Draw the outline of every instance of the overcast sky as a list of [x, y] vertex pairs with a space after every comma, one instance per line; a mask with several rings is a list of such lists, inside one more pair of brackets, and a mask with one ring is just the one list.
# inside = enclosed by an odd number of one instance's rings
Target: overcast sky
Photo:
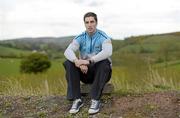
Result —
[[164, 33], [169, 32], [180, 31], [180, 0], [0, 0], [0, 40], [4, 39], [24, 37], [31, 37], [52, 36], [59, 37], [61, 36], [76, 35], [84, 31], [83, 16], [86, 12], [91, 11], [95, 12], [98, 16], [98, 28], [104, 31], [113, 38], [123, 39], [124, 37], [148, 34]]

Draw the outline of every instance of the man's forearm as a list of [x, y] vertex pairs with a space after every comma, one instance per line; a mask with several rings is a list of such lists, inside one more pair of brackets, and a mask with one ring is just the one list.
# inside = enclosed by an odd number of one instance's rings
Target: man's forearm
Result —
[[92, 59], [89, 59], [95, 62], [98, 62], [105, 59], [109, 58], [112, 54], [112, 44], [111, 43], [107, 43], [103, 45], [103, 48], [101, 52], [100, 52], [96, 55], [90, 58]]

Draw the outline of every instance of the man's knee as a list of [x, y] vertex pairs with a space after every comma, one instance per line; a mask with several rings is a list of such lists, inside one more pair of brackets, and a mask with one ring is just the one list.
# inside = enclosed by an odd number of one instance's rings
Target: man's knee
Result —
[[64, 68], [66, 69], [74, 65], [71, 61], [67, 60], [63, 63]]
[[103, 75], [107, 75], [106, 78], [106, 82], [108, 82], [110, 80], [112, 72], [111, 64], [109, 60], [104, 60], [100, 62], [97, 66], [97, 73], [98, 73], [102, 76]]
[[97, 68], [104, 71], [110, 71], [111, 69], [111, 65], [109, 64], [111, 64], [109, 60], [107, 59], [99, 62], [98, 61]]

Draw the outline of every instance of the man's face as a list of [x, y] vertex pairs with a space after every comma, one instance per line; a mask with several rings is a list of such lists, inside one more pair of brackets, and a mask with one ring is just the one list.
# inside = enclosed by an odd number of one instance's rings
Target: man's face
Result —
[[86, 30], [91, 36], [96, 30], [97, 23], [94, 18], [94, 17], [89, 16], [91, 17], [86, 17], [84, 22], [85, 24]]

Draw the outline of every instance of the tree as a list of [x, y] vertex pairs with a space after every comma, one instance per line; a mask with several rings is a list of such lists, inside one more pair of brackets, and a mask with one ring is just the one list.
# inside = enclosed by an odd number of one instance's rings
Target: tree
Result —
[[36, 52], [31, 54], [30, 55], [23, 59], [22, 59], [20, 67], [20, 71], [24, 73], [35, 73], [35, 74], [37, 73], [46, 71], [49, 67], [50, 68], [51, 65], [50, 60], [49, 60], [47, 55], [43, 53], [40, 53]]

